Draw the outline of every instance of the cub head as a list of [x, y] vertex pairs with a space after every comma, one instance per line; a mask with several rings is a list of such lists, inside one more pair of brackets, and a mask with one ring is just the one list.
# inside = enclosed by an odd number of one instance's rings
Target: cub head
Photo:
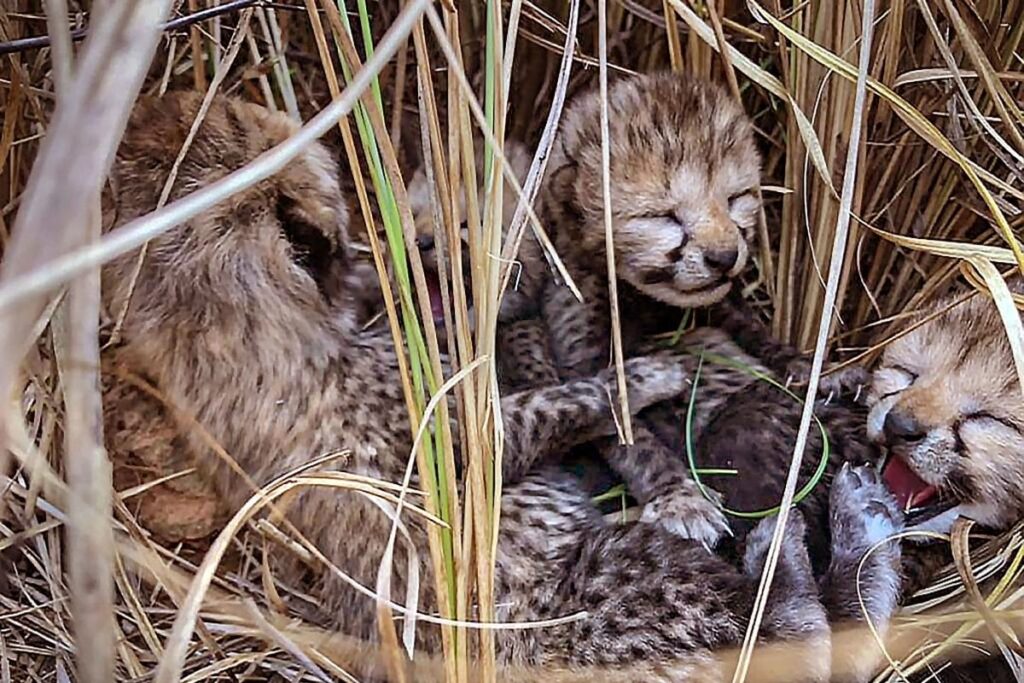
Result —
[[[420, 168], [414, 174], [408, 185], [408, 192], [416, 228], [417, 242], [423, 262], [435, 324], [443, 328], [443, 310], [438, 273], [438, 251], [445, 249], [446, 267], [450, 269], [447, 244], [436, 244], [434, 205], [431, 195], [433, 189], [428, 182], [424, 169]], [[537, 291], [546, 266], [538, 244], [527, 226], [510, 280], [499, 310], [499, 319], [506, 321], [526, 315], [536, 303]], [[505, 162], [520, 184], [524, 183], [530, 166], [530, 155], [525, 145], [513, 140], [507, 140], [504, 149]], [[465, 190], [464, 186], [459, 198], [457, 219], [460, 226], [462, 265], [467, 295], [471, 297], [469, 251], [469, 239]], [[503, 246], [518, 203], [518, 196], [506, 178], [503, 190], [502, 221], [502, 242]], [[478, 185], [478, 210], [483, 213], [486, 196], [484, 189], [485, 174], [482, 144], [476, 144], [476, 178]]]
[[[707, 305], [721, 300], [746, 263], [759, 211], [760, 160], [749, 119], [727, 91], [710, 82], [676, 74], [652, 74], [625, 79], [611, 86], [608, 93], [611, 207], [618, 276], [643, 293], [668, 304], [683, 307]], [[566, 112], [561, 134], [554, 154], [545, 197], [561, 239], [584, 251], [603, 267], [605, 238], [601, 150], [601, 100], [596, 92], [579, 98]]]
[[[119, 314], [135, 284], [124, 328], [129, 343], [151, 335], [196, 333], [222, 349], [292, 345], [296, 348], [312, 348], [311, 339], [328, 339], [324, 332], [344, 319], [350, 270], [347, 211], [339, 187], [335, 163], [322, 145], [313, 144], [277, 174], [237, 193], [152, 240], [137, 275], [138, 251], [118, 258], [103, 267], [103, 293], [109, 313]], [[140, 101], [131, 117], [112, 171], [111, 191], [105, 198], [105, 226], [115, 226], [153, 211], [199, 109], [203, 93], [179, 92]], [[296, 132], [297, 124], [284, 115], [235, 99], [217, 96], [210, 107], [177, 172], [169, 197], [170, 202], [214, 183]]]
[[909, 520], [925, 529], [946, 532], [959, 514], [999, 529], [1015, 522], [1024, 510], [1024, 401], [1005, 330], [992, 299], [980, 293], [946, 311], [955, 299], [942, 302], [929, 313], [943, 312], [890, 344], [873, 373], [869, 396], [868, 436], [890, 451], [883, 478], [902, 505], [910, 511]]

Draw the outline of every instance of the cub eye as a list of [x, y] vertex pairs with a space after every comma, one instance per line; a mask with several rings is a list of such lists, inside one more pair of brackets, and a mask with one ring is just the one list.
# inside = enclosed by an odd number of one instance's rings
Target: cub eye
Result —
[[1017, 425], [1004, 418], [995, 415], [986, 411], [979, 411], [965, 415], [961, 421], [996, 423], [1004, 427], [1012, 430], [1020, 434], [1021, 430]]
[[901, 365], [894, 365], [889, 368], [898, 372], [906, 377], [911, 384], [918, 379], [919, 375], [906, 367]]
[[677, 215], [669, 212], [661, 213], [656, 212], [646, 213], [638, 213], [631, 217], [637, 220], [662, 221], [671, 223], [675, 225], [682, 225], [682, 223]]
[[882, 394], [879, 398], [880, 401], [904, 391], [918, 379], [918, 374], [901, 365], [893, 365], [886, 368], [881, 368], [879, 372], [890, 371], [898, 376], [897, 380], [899, 384], [898, 388]]
[[970, 457], [971, 447], [991, 448], [993, 443], [1015, 442], [1024, 436], [1019, 425], [1005, 418], [983, 411], [976, 411], [964, 415], [955, 421], [952, 428], [955, 437], [956, 453], [962, 457]]
[[304, 219], [297, 209], [294, 201], [286, 197], [280, 197], [276, 205], [275, 211], [282, 235], [289, 244], [294, 263], [305, 271], [315, 281], [318, 288], [324, 293], [333, 263], [344, 255], [320, 228]]
[[755, 188], [748, 188], [733, 194], [728, 197], [728, 201], [730, 208], [739, 200], [745, 198], [755, 198]]

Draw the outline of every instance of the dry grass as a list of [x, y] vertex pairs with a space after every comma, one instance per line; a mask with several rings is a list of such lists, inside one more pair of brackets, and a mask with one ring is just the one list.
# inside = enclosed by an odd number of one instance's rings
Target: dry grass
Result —
[[[563, 102], [579, 90], [598, 87], [600, 77], [669, 67], [723, 80], [753, 115], [765, 154], [763, 244], [744, 290], [780, 338], [834, 360], [869, 362], [886, 340], [906, 328], [906, 316], [961, 279], [992, 289], [1003, 308], [1020, 370], [1024, 370], [1024, 333], [994, 264], [1024, 266], [1020, 243], [1024, 197], [1023, 0], [881, 0], [874, 6], [871, 61], [860, 62], [864, 4], [850, 0], [783, 4], [776, 0], [612, 0], [589, 3], [515, 0], [430, 5], [417, 3], [339, 6], [325, 0], [246, 3], [157, 37], [157, 22], [214, 6], [217, 2], [13, 0], [0, 7], [0, 43], [50, 33], [53, 46], [0, 56], [0, 236], [4, 247], [0, 284], [1, 387], [19, 399], [5, 413], [0, 539], [5, 585], [0, 594], [0, 681], [135, 680], [160, 670], [158, 680], [340, 680], [355, 657], [377, 655], [395, 680], [522, 680], [529, 675], [499, 670], [486, 631], [480, 639], [464, 622], [492, 615], [491, 579], [500, 489], [501, 422], [494, 410], [495, 379], [482, 360], [493, 355], [498, 297], [523, 230], [543, 230], [524, 203], [504, 244], [499, 233], [502, 160], [491, 152], [484, 179], [475, 177], [473, 129], [486, 122], [492, 144], [511, 137], [548, 150]], [[381, 603], [385, 651], [376, 654], [316, 628], [314, 599], [276, 581], [262, 558], [268, 544], [284, 544], [314, 565], [318, 552], [272, 522], [236, 520], [216, 543], [159, 544], [135, 521], [132, 492], [115, 491], [95, 440], [97, 351], [115, 324], [96, 332], [96, 266], [280, 167], [304, 140], [324, 135], [351, 167], [352, 210], [372, 228], [362, 237], [381, 271], [394, 268], [393, 255], [407, 252], [410, 262], [388, 314], [396, 344], [409, 341], [402, 378], [414, 426], [435, 406], [447, 426], [445, 401], [429, 403], [445, 382], [433, 327], [420, 328], [429, 306], [415, 249], [402, 177], [424, 158], [437, 191], [438, 238], [451, 243], [453, 291], [445, 316], [457, 349], [452, 362], [461, 429], [417, 440], [416, 467], [439, 473], [423, 498], [382, 482], [297, 475], [296, 482], [358, 490], [444, 521], [432, 531], [431, 554], [445, 628], [445, 655], [405, 671], [393, 619], [403, 605]], [[216, 186], [133, 223], [120, 239], [95, 243], [95, 204], [106, 165], [138, 86], [148, 93], [183, 87], [240, 95], [308, 121], [301, 137]], [[951, 539], [959, 569], [905, 609], [892, 643], [892, 665], [882, 679], [935, 667], [981, 636], [1007, 652], [1015, 648], [1024, 544], [1018, 530], [967, 553], [963, 528]], [[471, 294], [463, 289], [454, 203], [460, 187], [486, 186], [488, 199], [481, 207], [469, 192]], [[452, 475], [455, 438], [467, 456], [469, 479], [461, 501]], [[849, 159], [856, 111], [862, 111], [864, 136]], [[361, 59], [384, 67], [378, 84], [358, 70]], [[543, 153], [521, 191], [535, 198]], [[71, 48], [69, 30], [86, 26], [91, 38]], [[987, 595], [969, 578], [971, 567], [987, 581]], [[858, 76], [868, 94], [856, 107]], [[472, 326], [466, 301], [476, 301]]]

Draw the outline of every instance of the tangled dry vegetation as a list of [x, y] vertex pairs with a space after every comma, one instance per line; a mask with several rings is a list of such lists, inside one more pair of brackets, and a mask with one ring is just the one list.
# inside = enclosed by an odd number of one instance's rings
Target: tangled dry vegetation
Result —
[[[96, 197], [137, 86], [149, 94], [182, 87], [236, 94], [310, 122], [304, 136], [324, 135], [347, 168], [352, 210], [375, 226], [362, 235], [368, 253], [404, 261], [398, 176], [428, 157], [443, 197], [485, 179], [465, 177], [451, 153], [468, 150], [477, 121], [486, 121], [495, 135], [545, 147], [562, 102], [608, 75], [674, 68], [724, 80], [753, 116], [765, 156], [765, 239], [744, 290], [780, 338], [812, 351], [823, 309], [836, 298], [827, 351], [831, 360], [864, 362], [904, 327], [906, 316], [963, 276], [977, 286], [994, 285], [996, 268], [1024, 267], [1018, 236], [1024, 221], [1023, 0], [902, 0], [803, 2], [716, 0], [522, 0], [434, 3], [217, 0], [9, 0], [0, 7], [0, 233], [2, 237], [0, 385], [13, 397], [4, 413], [4, 492], [0, 522], [0, 681], [137, 680], [157, 670], [157, 681], [338, 680], [360, 647], [320, 630], [300, 607], [313, 601], [296, 587], [278, 584], [262, 559], [265, 544], [285, 542], [272, 520], [235, 520], [214, 544], [206, 536], [214, 526], [185, 474], [163, 483], [138, 463], [119, 463], [113, 479], [99, 444], [98, 345], [110, 344], [113, 321], [99, 320], [95, 265], [203, 207], [178, 203], [133, 225], [121, 242], [94, 242]], [[1024, 536], [1018, 530], [958, 556], [958, 569], [903, 611], [885, 679], [942, 666], [945, 657], [994, 633], [1010, 657], [1015, 644], [1000, 615], [1019, 608]], [[450, 619], [488, 618], [493, 496], [489, 484], [496, 442], [490, 423], [489, 373], [473, 372], [453, 390], [463, 399], [465, 433], [474, 432], [467, 500], [453, 500], [454, 484], [441, 474], [430, 506], [454, 531], [434, 530], [432, 555]], [[467, 343], [455, 366], [466, 368], [493, 350], [496, 293], [503, 275], [497, 217], [470, 207], [481, 238], [471, 249], [480, 322], [473, 332], [458, 318], [455, 333]], [[441, 385], [436, 344], [413, 324], [418, 263], [399, 270], [400, 305], [389, 317], [412, 351], [407, 390], [418, 415]], [[446, 656], [410, 679], [485, 680], [496, 675], [486, 630], [477, 643], [464, 628], [450, 628]], [[867, 91], [859, 152], [848, 160], [859, 73]], [[417, 457], [421, 469], [446, 459], [451, 443], [428, 442]], [[969, 572], [1002, 577], [991, 594], [981, 595]], [[180, 611], [200, 613], [194, 633], [171, 628]], [[171, 519], [179, 542], [167, 543], [149, 529]], [[274, 169], [269, 161], [240, 178], [244, 184]], [[842, 274], [828, 282], [830, 258], [841, 255]], [[871, 62], [862, 64], [857, 53], [869, 38]], [[379, 81], [368, 82], [369, 68], [381, 69]]]

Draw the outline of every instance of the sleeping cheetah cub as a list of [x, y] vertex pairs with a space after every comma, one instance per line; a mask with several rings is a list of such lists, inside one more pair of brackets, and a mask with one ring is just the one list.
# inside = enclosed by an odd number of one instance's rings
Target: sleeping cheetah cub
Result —
[[[727, 93], [714, 83], [676, 74], [655, 74], [623, 79], [610, 88], [611, 206], [618, 278], [646, 296], [681, 309], [721, 302], [745, 264], [759, 209], [760, 160], [749, 119]], [[563, 287], [550, 288], [545, 297], [545, 317], [551, 322], [555, 357], [564, 374], [580, 374], [608, 363], [607, 336], [590, 334], [609, 329], [604, 216], [601, 183], [600, 99], [597, 93], [588, 93], [569, 106], [553, 154], [543, 195], [543, 209], [555, 246], [584, 293], [584, 303], [577, 305]]]
[[[959, 295], [950, 296], [921, 313], [914, 322], [924, 323], [889, 344], [874, 370], [867, 399], [870, 411], [867, 423], [868, 435], [889, 453], [882, 477], [906, 512], [910, 529], [948, 533], [954, 521], [962, 515], [996, 531], [1008, 530], [1024, 516], [1024, 402], [1007, 334], [993, 301], [983, 292], [958, 305]], [[928, 585], [951, 560], [947, 545], [912, 535], [904, 552], [904, 571], [908, 592]], [[1011, 668], [995, 649], [995, 656], [977, 664], [972, 677], [970, 668], [950, 670], [947, 680], [1013, 680]], [[1024, 292], [1024, 283], [1016, 276], [1007, 283], [1015, 293]], [[961, 657], [973, 647], [952, 654]]]
[[[666, 73], [623, 79], [609, 89], [611, 172], [611, 204], [617, 277], [639, 295], [679, 308], [705, 306], [721, 301], [745, 265], [759, 209], [760, 158], [755, 145], [751, 123], [737, 103], [718, 85], [686, 76]], [[543, 296], [543, 312], [556, 365], [563, 378], [586, 376], [607, 365], [609, 359], [610, 321], [601, 176], [600, 98], [592, 92], [573, 102], [566, 112], [543, 192], [543, 212], [556, 248], [585, 297], [581, 303], [564, 287], [552, 281]], [[644, 507], [643, 520], [658, 523], [683, 535], [713, 545], [729, 527], [717, 506], [703, 496], [676, 455], [666, 451], [641, 419], [634, 426], [634, 446], [605, 445], [606, 457]], [[641, 343], [630, 335], [635, 310], [621, 307], [626, 348]]]
[[[400, 482], [413, 443], [390, 336], [362, 332], [354, 319], [347, 217], [331, 158], [315, 143], [279, 173], [151, 241], [124, 326], [125, 357], [148, 372], [173, 404], [193, 415], [257, 485], [263, 485], [325, 453], [347, 448], [346, 471]], [[534, 467], [545, 454], [612, 433], [610, 375], [605, 372], [564, 384], [505, 396], [500, 406], [505, 419], [504, 491], [496, 576], [502, 620], [538, 620], [586, 611], [584, 618], [547, 629], [498, 631], [499, 657], [504, 664], [550, 667], [638, 666], [651, 681], [718, 680], [728, 665], [710, 655], [741, 640], [756, 584], [753, 571], [763, 561], [764, 543], [750, 544], [743, 573], [694, 543], [652, 525], [607, 526], [573, 478]], [[117, 190], [104, 206], [113, 223], [126, 222], [154, 208], [174, 155], [167, 152], [184, 141], [202, 98], [198, 92], [142, 101], [134, 112], [113, 169]], [[343, 572], [365, 586], [373, 586], [391, 522], [376, 504], [355, 493], [309, 488], [287, 502], [287, 516]], [[180, 168], [171, 197], [176, 199], [225, 175], [296, 132], [289, 118], [237, 100], [217, 98]], [[777, 581], [786, 589], [772, 592], [762, 636], [805, 643], [807, 679], [826, 679], [828, 630], [814, 589], [799, 517], [793, 519]], [[694, 365], [689, 357], [663, 356], [635, 358], [626, 363], [631, 403], [636, 410], [682, 393]], [[320, 578], [321, 603], [346, 634], [372, 640], [376, 633], [376, 603], [330, 572]], [[186, 440], [226, 501], [237, 509], [250, 495], [250, 488], [208, 450], [208, 442], [190, 431]], [[128, 254], [104, 266], [104, 304], [118, 311], [126, 298], [138, 254]], [[391, 594], [402, 597], [412, 578], [405, 571], [411, 550], [399, 544]], [[422, 522], [410, 515], [404, 519], [420, 562], [429, 556]], [[421, 648], [439, 649], [437, 628], [420, 619], [417, 637]], [[432, 580], [420, 580], [420, 610], [436, 612]]]

